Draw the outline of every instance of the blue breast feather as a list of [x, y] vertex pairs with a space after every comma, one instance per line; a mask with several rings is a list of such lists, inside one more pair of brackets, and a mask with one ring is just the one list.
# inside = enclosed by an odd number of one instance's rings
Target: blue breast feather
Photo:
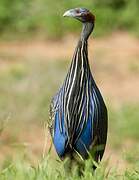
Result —
[[[90, 145], [92, 144], [93, 138], [92, 136], [93, 132], [93, 125], [92, 120], [94, 115], [93, 110], [94, 112], [94, 104], [91, 103], [90, 108], [89, 118], [88, 119], [79, 137], [75, 143], [74, 145], [74, 149], [83, 157], [87, 156], [89, 149]], [[62, 131], [60, 131], [60, 125], [59, 121], [60, 121], [58, 113], [58, 111], [55, 115], [54, 129], [54, 133], [53, 140], [55, 147], [56, 151], [61, 158], [64, 155], [66, 148], [68, 137], [67, 138], [67, 133], [65, 128], [63, 114], [62, 117], [62, 128], [61, 126]], [[80, 126], [79, 128], [81, 128]], [[85, 117], [85, 114], [84, 115]]]

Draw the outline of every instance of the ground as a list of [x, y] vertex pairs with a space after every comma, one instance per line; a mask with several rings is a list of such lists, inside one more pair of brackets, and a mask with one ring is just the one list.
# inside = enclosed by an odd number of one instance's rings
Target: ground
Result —
[[[137, 104], [139, 99], [139, 61], [138, 63], [139, 55], [139, 40], [132, 36], [124, 32], [115, 32], [111, 36], [103, 38], [97, 38], [92, 37], [89, 41], [89, 56], [91, 68], [98, 85], [102, 93], [105, 98], [106, 104], [111, 105], [116, 108], [120, 108], [124, 104]], [[66, 68], [65, 72], [66, 72], [75, 47], [77, 43], [78, 38], [72, 35], [71, 35], [58, 41], [40, 41], [6, 42], [0, 42], [0, 74], [6, 74], [8, 69], [13, 68], [16, 64], [16, 67], [22, 70], [22, 64], [27, 64], [30, 68], [30, 58], [31, 60], [31, 66], [39, 60], [39, 66], [43, 65], [49, 68], [54, 68], [49, 65], [61, 61], [67, 65], [60, 64]], [[49, 138], [46, 143], [47, 132], [42, 123], [34, 123], [30, 125], [27, 121], [20, 123], [13, 123], [8, 120], [4, 125], [5, 127], [0, 131], [1, 135], [0, 139], [1, 146], [0, 157], [1, 165], [7, 157], [14, 157], [17, 152], [16, 146], [18, 146], [18, 152], [23, 148], [29, 156], [29, 160], [33, 163], [38, 162], [39, 158], [43, 155], [46, 144], [46, 152], [50, 144]], [[133, 138], [129, 138], [125, 139], [119, 149], [115, 149], [111, 144], [111, 130], [108, 134], [108, 140], [104, 160], [110, 157], [110, 166], [115, 165], [120, 169], [127, 168], [128, 164], [123, 158], [121, 152], [135, 144]], [[27, 88], [26, 82], [22, 82], [21, 86], [17, 85], [19, 96], [22, 92], [22, 89]], [[37, 73], [37, 67], [35, 67], [34, 74], [36, 73], [37, 78], [35, 80], [37, 81], [40, 74], [41, 77], [41, 69]], [[56, 74], [62, 77], [56, 86], [58, 88], [63, 79], [63, 74]], [[29, 117], [31, 112], [26, 109], [28, 105], [26, 103], [24, 113], [29, 113]], [[37, 88], [33, 83], [33, 93], [35, 94]], [[13, 97], [11, 104], [13, 103], [16, 111], [16, 107]], [[48, 82], [51, 82], [51, 75]], [[35, 82], [32, 79], [28, 82]], [[12, 128], [17, 130], [13, 132]], [[43, 67], [43, 71], [45, 71], [45, 67]], [[41, 94], [41, 86], [39, 91]], [[15, 90], [11, 87], [13, 92]], [[46, 87], [50, 85], [48, 83]], [[10, 84], [8, 88], [10, 89]], [[7, 98], [12, 96], [7, 96]]]

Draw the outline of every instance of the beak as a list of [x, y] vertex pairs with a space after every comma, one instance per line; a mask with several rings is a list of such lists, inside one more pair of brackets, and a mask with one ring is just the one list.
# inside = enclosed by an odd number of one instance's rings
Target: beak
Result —
[[76, 10], [72, 9], [67, 11], [63, 14], [63, 17], [75, 17], [75, 11]]

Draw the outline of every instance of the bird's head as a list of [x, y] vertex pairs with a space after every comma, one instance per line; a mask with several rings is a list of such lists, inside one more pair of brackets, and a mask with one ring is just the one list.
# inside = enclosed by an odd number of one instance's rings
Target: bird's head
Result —
[[95, 19], [95, 17], [88, 9], [84, 8], [74, 8], [76, 9], [71, 9], [67, 11], [62, 15], [65, 17], [71, 17], [75, 18], [80, 21], [84, 23], [87, 22], [89, 22], [94, 23]]

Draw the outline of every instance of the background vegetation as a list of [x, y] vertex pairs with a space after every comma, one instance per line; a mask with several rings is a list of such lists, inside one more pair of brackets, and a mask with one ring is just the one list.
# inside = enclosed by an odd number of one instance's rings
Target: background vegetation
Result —
[[[29, 179], [33, 180], [58, 179], [72, 179], [101, 180], [105, 179], [116, 180], [139, 180], [139, 145], [138, 141], [139, 137], [139, 92], [139, 43], [138, 39], [139, 33], [139, 25], [138, 21], [139, 13], [139, 0], [133, 0], [69, 0], [53, 1], [51, 0], [0, 0], [0, 180], [20, 180]], [[62, 16], [66, 9], [82, 6], [88, 8], [96, 15], [96, 19], [95, 37], [99, 37], [89, 41], [89, 55], [91, 68], [96, 81], [104, 96], [108, 108], [109, 116], [109, 124], [107, 148], [102, 162], [92, 175], [91, 168], [92, 158], [85, 162], [85, 170], [82, 177], [78, 176], [76, 167], [69, 176], [64, 170], [64, 166], [65, 162], [61, 162], [56, 155], [54, 149], [47, 153], [51, 144], [50, 140], [47, 136], [47, 129], [45, 125], [48, 115], [49, 106], [51, 98], [62, 83], [67, 72], [81, 26], [81, 24], [71, 19], [64, 19]]]
[[[59, 1], [43, 0], [12, 0], [14, 1], [6, 0], [0, 0], [0, 32], [6, 39], [11, 34], [10, 38], [21, 37], [26, 36], [30, 37], [34, 37], [34, 33], [37, 33], [39, 37], [58, 38], [62, 36], [67, 33], [72, 32], [78, 31], [79, 27], [79, 23], [72, 21], [63, 21], [62, 15], [66, 9], [77, 7], [84, 7], [88, 8], [93, 11], [97, 18], [96, 23], [96, 29], [95, 31], [96, 35], [101, 35], [108, 34], [116, 30], [124, 30], [128, 31], [133, 32], [137, 35], [139, 35], [139, 25], [138, 21], [139, 13], [139, 1], [137, 0], [88, 0], [84, 1], [76, 0], [77, 1], [71, 0], [66, 1], [64, 0]], [[54, 28], [57, 27], [57, 29]]]

